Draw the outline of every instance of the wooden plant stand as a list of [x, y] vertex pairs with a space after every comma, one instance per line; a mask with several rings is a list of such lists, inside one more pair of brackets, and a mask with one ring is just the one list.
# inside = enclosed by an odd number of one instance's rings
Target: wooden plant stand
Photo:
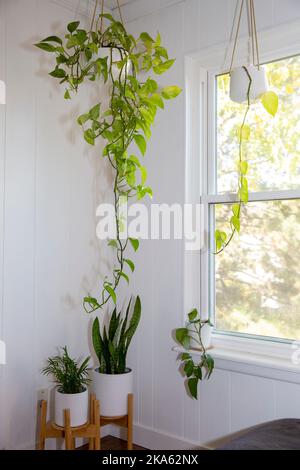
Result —
[[101, 447], [100, 442], [100, 412], [99, 401], [95, 399], [95, 395], [93, 393], [90, 398], [90, 418], [88, 423], [79, 427], [71, 427], [70, 422], [71, 424], [70, 410], [68, 409], [64, 410], [64, 427], [59, 427], [53, 422], [47, 422], [47, 401], [43, 400], [41, 402], [40, 428], [39, 435], [38, 450], [44, 450], [45, 446], [45, 440], [49, 438], [61, 438], [65, 439], [65, 446], [66, 450], [71, 450], [75, 449], [75, 438], [89, 438], [89, 450], [100, 450]]
[[127, 428], [127, 448], [128, 450], [132, 450], [133, 446], [132, 442], [133, 432], [133, 394], [129, 394], [128, 397], [128, 414], [123, 416], [115, 417], [110, 417], [100, 416], [100, 426], [102, 426], [110, 424], [118, 425], [122, 427]]

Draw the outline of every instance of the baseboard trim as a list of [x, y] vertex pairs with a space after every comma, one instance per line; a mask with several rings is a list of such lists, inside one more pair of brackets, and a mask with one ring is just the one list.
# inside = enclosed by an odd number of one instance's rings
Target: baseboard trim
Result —
[[[206, 447], [196, 442], [188, 441], [182, 439], [177, 436], [167, 433], [145, 426], [138, 424], [134, 424], [133, 435], [133, 440], [135, 444], [146, 448], [150, 450], [185, 450], [197, 448], [201, 447], [202, 449], [206, 449]], [[111, 434], [112, 436], [126, 440], [126, 430], [113, 425], [111, 425]]]

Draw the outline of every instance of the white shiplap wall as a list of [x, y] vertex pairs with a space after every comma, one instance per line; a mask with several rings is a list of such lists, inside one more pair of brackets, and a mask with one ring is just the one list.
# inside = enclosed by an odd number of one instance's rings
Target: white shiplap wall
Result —
[[48, 74], [54, 64], [53, 58], [33, 47], [33, 43], [53, 32], [63, 32], [66, 24], [75, 18], [78, 0], [69, 5], [48, 0], [0, 0], [0, 78], [7, 78], [7, 105], [0, 108], [0, 336], [7, 342], [7, 366], [0, 366], [0, 430], [0, 447], [12, 448], [31, 448], [35, 444], [37, 390], [49, 383], [39, 374], [46, 357], [55, 352], [57, 346], [68, 345], [71, 353], [75, 355], [88, 354], [88, 326], [91, 319], [83, 312], [82, 299], [88, 289], [93, 290], [99, 282], [100, 256], [104, 259], [105, 255], [95, 236], [96, 219], [95, 214], [96, 205], [107, 198], [106, 191], [109, 183], [99, 153], [85, 145], [75, 118], [90, 107], [93, 92], [87, 85], [73, 101], [64, 101], [63, 92]]
[[[73, 118], [88, 106], [91, 93], [87, 88], [77, 101], [63, 102], [61, 93], [47, 74], [51, 60], [33, 48], [32, 43], [54, 31], [59, 31], [66, 22], [75, 18], [78, 5], [80, 14], [85, 14], [86, 2], [73, 0], [0, 0], [0, 78], [6, 75], [8, 88], [7, 107], [0, 109], [0, 285], [1, 314], [0, 335], [7, 341], [8, 365], [0, 369], [0, 446], [9, 448], [32, 447], [35, 440], [35, 411], [36, 391], [45, 383], [39, 372], [43, 361], [56, 345], [70, 344], [71, 352], [88, 352], [87, 317], [82, 313], [81, 300], [87, 287], [95, 285], [99, 278], [99, 262], [105, 254], [95, 241], [95, 206], [107, 197], [107, 176], [102, 165], [97, 165], [95, 155], [83, 145]], [[142, 445], [155, 448], [177, 448], [215, 440], [245, 427], [277, 417], [300, 417], [299, 385], [218, 368], [210, 382], [202, 384], [199, 402], [191, 401], [184, 392], [172, 347], [171, 329], [181, 324], [183, 312], [183, 244], [178, 241], [143, 241], [136, 262], [137, 268], [132, 290], [141, 294], [143, 305], [142, 324], [130, 354], [130, 362], [135, 370], [135, 440]], [[184, 53], [228, 40], [236, 0], [140, 0], [131, 2], [123, 11], [133, 32], [160, 30], [171, 55], [177, 57], [176, 65], [161, 81], [184, 86]], [[153, 187], [156, 202], [184, 202], [185, 105], [183, 96], [169, 104], [167, 112], [162, 113], [154, 130], [147, 157], [149, 180]], [[299, 0], [263, 0], [257, 3], [259, 28], [265, 28], [300, 18]], [[6, 111], [6, 133], [4, 118]]]

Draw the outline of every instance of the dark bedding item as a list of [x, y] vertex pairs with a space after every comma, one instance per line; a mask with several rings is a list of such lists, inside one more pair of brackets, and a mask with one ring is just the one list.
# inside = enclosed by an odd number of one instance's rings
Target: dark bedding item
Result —
[[300, 419], [283, 419], [274, 421], [263, 424], [249, 431], [217, 449], [218, 450], [300, 450]]

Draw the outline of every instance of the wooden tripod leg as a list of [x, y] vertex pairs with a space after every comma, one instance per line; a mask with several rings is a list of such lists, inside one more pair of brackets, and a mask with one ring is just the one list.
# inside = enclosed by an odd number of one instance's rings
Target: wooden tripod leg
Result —
[[46, 429], [47, 419], [47, 402], [44, 400], [41, 401], [40, 410], [40, 423], [39, 438], [38, 447], [37, 445], [38, 450], [44, 450], [45, 448]]
[[129, 394], [128, 397], [128, 407], [127, 426], [128, 430], [127, 437], [127, 448], [128, 450], [132, 450], [133, 446], [132, 442], [133, 436], [133, 394]]
[[94, 448], [95, 450], [99, 450], [101, 449], [100, 432], [100, 405], [98, 400], [95, 400], [94, 403], [94, 415], [95, 433]]
[[[90, 399], [90, 422], [91, 424], [95, 424], [94, 421], [94, 410], [95, 398], [95, 394], [91, 394]], [[89, 438], [89, 450], [94, 450], [94, 443], [95, 439], [93, 438]]]
[[72, 450], [72, 435], [70, 419], [70, 411], [71, 410], [67, 409], [65, 410], [64, 411], [64, 416], [65, 434], [65, 446], [66, 450]]

